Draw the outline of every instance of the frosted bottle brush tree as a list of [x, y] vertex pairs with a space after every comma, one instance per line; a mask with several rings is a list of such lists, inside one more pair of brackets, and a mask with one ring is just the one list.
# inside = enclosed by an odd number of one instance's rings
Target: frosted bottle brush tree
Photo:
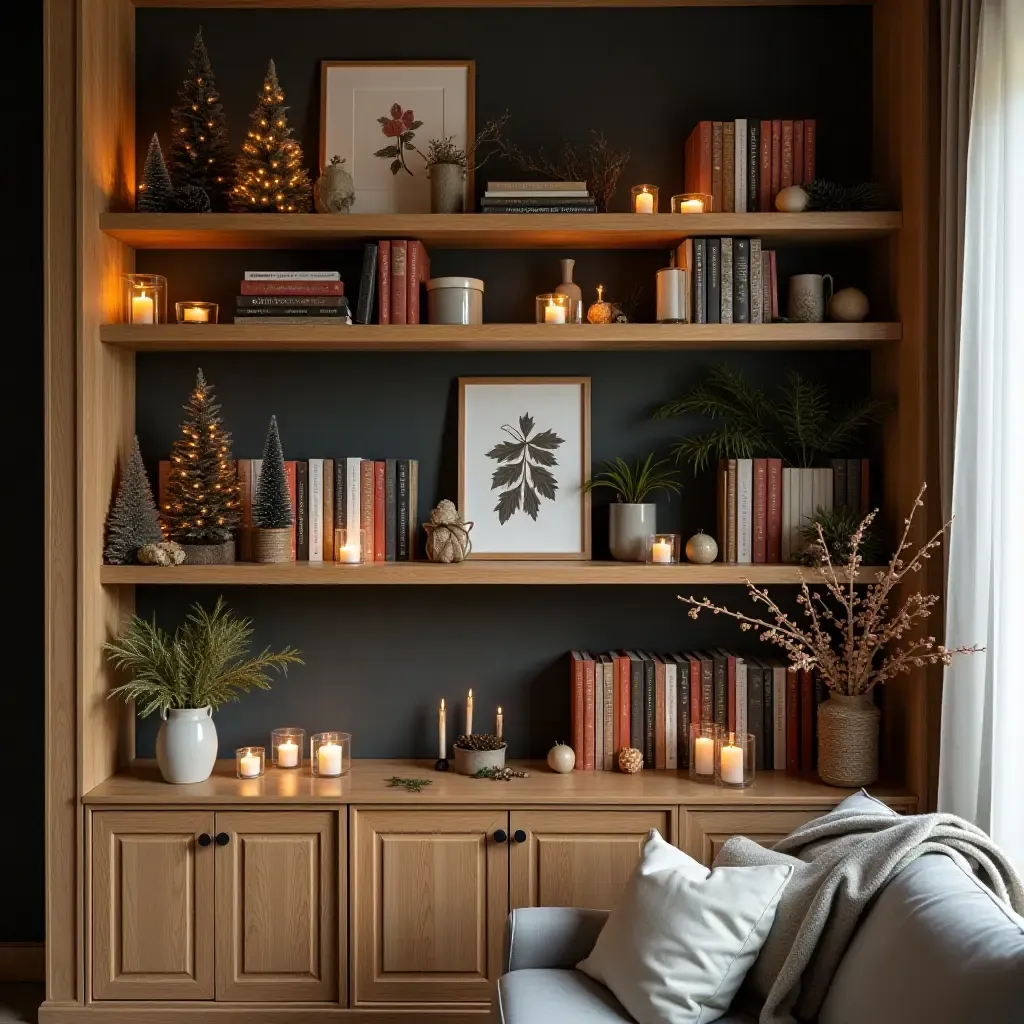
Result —
[[277, 529], [290, 528], [295, 521], [285, 471], [283, 452], [276, 417], [272, 415], [265, 441], [260, 478], [252, 504], [252, 525], [262, 529]]
[[141, 181], [137, 189], [136, 202], [136, 211], [144, 213], [172, 212], [175, 206], [175, 193], [171, 178], [167, 168], [157, 134], [154, 133], [149, 144]]
[[158, 515], [151, 488], [142, 459], [137, 437], [135, 437], [129, 459], [123, 468], [116, 497], [110, 511], [107, 527], [107, 542], [104, 554], [107, 564], [121, 565], [135, 563], [139, 549], [147, 544], [163, 541]]

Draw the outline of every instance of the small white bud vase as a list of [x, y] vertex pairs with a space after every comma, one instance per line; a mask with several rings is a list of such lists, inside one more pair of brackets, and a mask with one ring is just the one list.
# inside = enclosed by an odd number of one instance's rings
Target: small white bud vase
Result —
[[212, 773], [218, 753], [218, 742], [217, 731], [212, 718], [212, 708], [208, 706], [200, 709], [173, 709], [167, 712], [161, 712], [162, 722], [157, 735], [156, 746], [157, 763], [165, 781], [174, 784], [192, 784], [205, 781]]

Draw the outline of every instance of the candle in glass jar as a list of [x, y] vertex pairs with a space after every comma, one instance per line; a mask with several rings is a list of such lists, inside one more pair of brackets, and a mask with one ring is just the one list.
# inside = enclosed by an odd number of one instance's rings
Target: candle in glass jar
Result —
[[358, 544], [354, 545], [346, 545], [338, 550], [335, 560], [339, 562], [348, 563], [356, 563], [360, 562], [360, 550]]
[[680, 202], [679, 209], [679, 213], [704, 213], [704, 202], [700, 199], [688, 199]]
[[341, 774], [342, 756], [342, 747], [331, 741], [320, 746], [317, 751], [318, 763], [318, 773], [322, 776], [336, 776]]
[[239, 763], [239, 775], [245, 778], [258, 777], [260, 773], [260, 758], [258, 754], [248, 754], [241, 757]]
[[672, 541], [655, 541], [652, 546], [652, 563], [670, 564], [672, 560]]
[[635, 200], [635, 213], [640, 214], [653, 214], [654, 210], [654, 197], [652, 193], [645, 190], [637, 193]]
[[186, 306], [182, 311], [182, 316], [183, 322], [205, 323], [209, 322], [210, 312], [208, 308], [197, 306]]
[[[737, 785], [742, 785], [744, 781], [744, 753], [742, 747], [730, 743], [721, 747], [720, 770], [722, 782]], [[730, 740], [734, 738], [730, 734]]]
[[468, 692], [466, 707], [465, 735], [473, 735], [473, 699], [472, 688]]
[[714, 740], [709, 737], [698, 737], [695, 741], [695, 772], [700, 775], [714, 775]]
[[496, 721], [496, 736], [498, 740], [502, 740], [503, 734], [503, 715], [502, 708], [500, 705], [497, 710]]
[[298, 767], [298, 745], [293, 741], [288, 740], [279, 744], [277, 750], [277, 765], [280, 767]]
[[446, 759], [446, 710], [445, 699], [441, 698], [438, 719], [438, 733], [439, 751], [438, 755], [441, 760]]
[[137, 324], [154, 324], [155, 308], [154, 299], [143, 292], [139, 295], [133, 296], [131, 300], [131, 315], [132, 323]]
[[550, 301], [545, 307], [544, 312], [544, 322], [547, 324], [564, 324], [566, 320], [566, 311], [563, 306]]

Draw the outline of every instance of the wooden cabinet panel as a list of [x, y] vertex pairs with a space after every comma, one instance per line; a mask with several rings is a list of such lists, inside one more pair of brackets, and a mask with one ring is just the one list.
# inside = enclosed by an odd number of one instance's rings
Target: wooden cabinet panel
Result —
[[770, 846], [802, 824], [830, 810], [830, 805], [813, 808], [785, 809], [731, 809], [685, 810], [682, 825], [682, 847], [686, 853], [710, 867], [715, 857], [727, 839], [735, 835], [743, 835], [762, 845]]
[[508, 842], [495, 842], [495, 831], [508, 829], [508, 813], [494, 810], [351, 810], [352, 853], [352, 958], [353, 1006], [384, 1002], [445, 1003], [488, 1003], [491, 982], [499, 976], [501, 948], [508, 909]]
[[518, 810], [512, 812], [510, 832], [514, 836], [518, 829], [527, 834], [524, 843], [513, 842], [510, 851], [511, 904], [513, 908], [532, 906], [566, 906], [607, 910], [615, 905], [623, 886], [635, 868], [645, 839], [650, 829], [655, 828], [670, 841], [674, 839], [674, 811], [653, 808], [633, 811], [607, 810], [586, 811]]
[[339, 929], [338, 842], [339, 814], [329, 811], [288, 811], [270, 812], [219, 812], [216, 817], [216, 832], [228, 835], [229, 843], [216, 849], [217, 952], [216, 991], [218, 1000], [247, 1001], [331, 1001], [338, 998], [338, 959], [336, 939]]
[[93, 814], [92, 873], [91, 883], [92, 991], [93, 999], [198, 1000], [214, 998], [214, 846], [200, 847], [196, 840], [201, 833], [213, 833], [214, 815], [207, 811], [104, 811]]

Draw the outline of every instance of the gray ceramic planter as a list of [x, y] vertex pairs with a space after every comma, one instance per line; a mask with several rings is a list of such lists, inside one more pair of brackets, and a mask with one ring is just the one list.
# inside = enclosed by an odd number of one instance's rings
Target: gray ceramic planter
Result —
[[646, 536], [657, 532], [656, 519], [656, 507], [655, 503], [631, 504], [616, 502], [609, 506], [610, 511], [609, 538], [611, 553], [616, 560], [642, 562], [646, 560]]
[[506, 745], [496, 750], [469, 750], [454, 746], [454, 769], [457, 774], [472, 775], [482, 768], [504, 768]]

